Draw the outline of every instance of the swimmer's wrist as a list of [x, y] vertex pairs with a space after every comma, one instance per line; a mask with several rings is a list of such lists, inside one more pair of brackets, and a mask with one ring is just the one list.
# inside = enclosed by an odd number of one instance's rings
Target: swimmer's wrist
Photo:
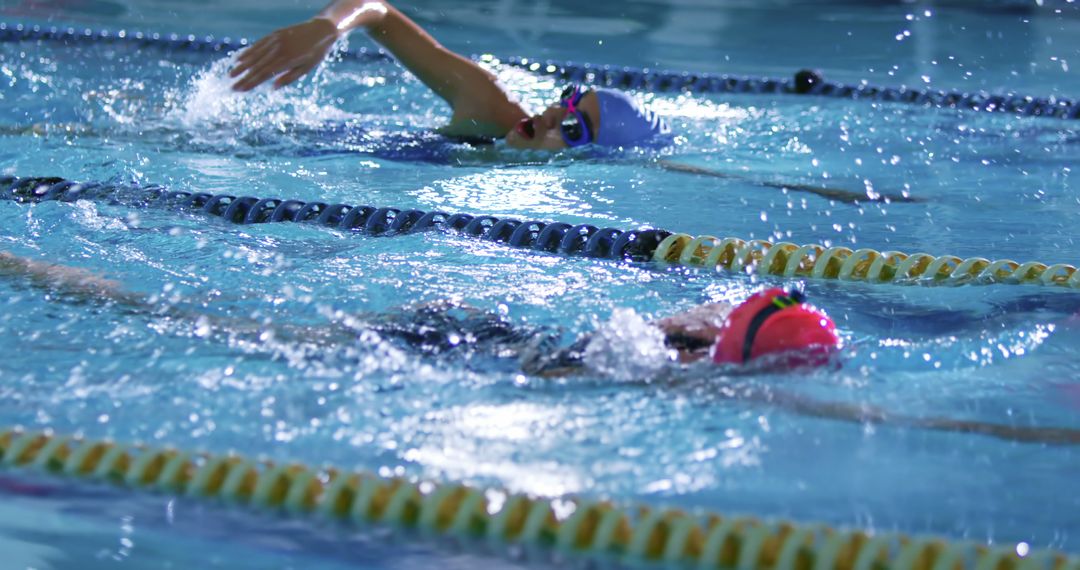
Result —
[[333, 20], [320, 14], [310, 19], [309, 23], [326, 27], [328, 32], [339, 38], [348, 33], [348, 31], [341, 31]]
[[354, 29], [361, 27], [369, 29], [379, 24], [385, 17], [389, 11], [389, 7], [386, 3], [379, 1], [338, 0], [332, 3], [311, 20], [324, 20], [332, 26], [336, 35], [340, 37], [346, 35]]

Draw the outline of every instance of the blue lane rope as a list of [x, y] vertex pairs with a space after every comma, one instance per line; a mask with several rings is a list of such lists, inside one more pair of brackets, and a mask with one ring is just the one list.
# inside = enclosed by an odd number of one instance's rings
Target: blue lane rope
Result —
[[[791, 78], [767, 78], [741, 77], [722, 74], [695, 73], [552, 61], [542, 61], [516, 57], [502, 60], [488, 54], [475, 58], [486, 63], [507, 65], [577, 83], [660, 92], [682, 91], [700, 93], [787, 94], [824, 96], [843, 99], [905, 103], [918, 105], [1076, 120], [1080, 118], [1080, 101], [1068, 98], [1028, 96], [1014, 93], [994, 94], [982, 91], [970, 92], [867, 85], [848, 85], [825, 80], [819, 72], [801, 69]], [[49, 41], [68, 44], [85, 43], [130, 43], [143, 47], [154, 47], [170, 51], [228, 53], [248, 46], [248, 40], [189, 35], [64, 28], [0, 23], [0, 42]], [[384, 61], [392, 58], [383, 51], [360, 48], [341, 52], [342, 59], [362, 61]]]
[[536, 61], [521, 57], [500, 62], [495, 56], [485, 55], [480, 60], [494, 63], [498, 62], [574, 83], [585, 83], [627, 89], [638, 89], [657, 92], [684, 91], [697, 93], [776, 94], [814, 95], [844, 99], [903, 103], [944, 108], [952, 108], [986, 112], [1001, 112], [1024, 116], [1039, 116], [1073, 120], [1080, 119], [1080, 101], [1054, 97], [1035, 97], [1011, 93], [1005, 94], [992, 94], [983, 91], [969, 92], [866, 85], [849, 85], [827, 81], [816, 71], [801, 69], [790, 79], [741, 77], [719, 74], [700, 74], [552, 61]]
[[[228, 37], [216, 38], [212, 35], [198, 36], [191, 34], [164, 34], [148, 32], [120, 30], [114, 32], [106, 29], [95, 30], [88, 28], [83, 28], [11, 24], [0, 22], [0, 43], [43, 41], [71, 44], [89, 43], [124, 44], [160, 49], [166, 51], [181, 51], [225, 54], [249, 46], [249, 41], [245, 38], [233, 39]], [[392, 60], [390, 56], [383, 51], [360, 48], [342, 52], [342, 58], [362, 61]]]
[[583, 224], [503, 219], [491, 216], [329, 203], [179, 191], [171, 191], [162, 187], [94, 183], [80, 184], [60, 178], [21, 178], [0, 175], [0, 198], [27, 203], [50, 201], [101, 200], [134, 207], [158, 207], [198, 211], [236, 223], [301, 222], [374, 235], [404, 234], [432, 229], [448, 230], [514, 247], [588, 257], [679, 265], [740, 273], [752, 272], [788, 278], [830, 279], [871, 283], [1029, 284], [1080, 289], [1080, 269], [1070, 264], [1021, 263], [1008, 259], [991, 260], [980, 257], [962, 258], [950, 255], [910, 254], [897, 251], [855, 250], [839, 245], [804, 244], [691, 235], [650, 228], [626, 231]]
[[50, 201], [71, 202], [78, 200], [94, 200], [139, 207], [160, 207], [177, 210], [194, 210], [240, 224], [283, 222], [312, 223], [341, 230], [376, 235], [405, 234], [434, 229], [455, 231], [473, 237], [517, 247], [570, 255], [644, 262], [650, 261], [661, 242], [673, 234], [667, 231], [653, 228], [625, 231], [613, 228], [600, 229], [588, 224], [576, 225], [448, 213], [439, 211], [404, 210], [393, 208], [280, 199], [180, 191], [171, 191], [161, 186], [130, 186], [102, 183], [78, 183], [56, 177], [20, 178], [0, 175], [0, 198], [26, 203]]

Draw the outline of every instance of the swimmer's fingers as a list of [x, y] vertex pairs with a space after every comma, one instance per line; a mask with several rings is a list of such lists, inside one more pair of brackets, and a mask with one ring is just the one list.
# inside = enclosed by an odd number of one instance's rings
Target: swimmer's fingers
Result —
[[274, 52], [244, 68], [248, 73], [233, 85], [233, 89], [237, 91], [248, 91], [255, 88], [274, 77], [280, 75], [273, 85], [276, 89], [293, 82], [316, 67], [321, 61], [322, 57], [309, 57], [290, 60], [282, 57], [275, 57]]
[[278, 56], [279, 48], [276, 42], [271, 41], [264, 45], [249, 58], [238, 62], [237, 66], [230, 72], [230, 76], [243, 76], [233, 84], [233, 89], [239, 91], [247, 91], [256, 87], [283, 70], [285, 62], [281, 62]]
[[233, 85], [233, 90], [243, 92], [249, 91], [255, 88], [273, 76], [274, 74], [270, 68], [264, 66], [250, 71], [242, 78]]
[[306, 62], [281, 75], [275, 80], [273, 85], [275, 89], [281, 88], [292, 83], [308, 73], [318, 65], [318, 61]]
[[268, 61], [253, 70], [233, 87], [240, 91], [246, 91], [256, 87], [276, 76], [273, 86], [276, 89], [289, 85], [315, 68], [321, 62], [321, 58], [309, 58], [298, 61], [291, 62], [275, 61]]
[[233, 88], [239, 91], [248, 91], [277, 76], [273, 84], [275, 89], [289, 85], [308, 73], [321, 63], [322, 57], [308, 57], [295, 61], [283, 61], [279, 59], [267, 59], [259, 63], [257, 67], [252, 68], [247, 75], [235, 84]]
[[261, 40], [252, 46], [246, 49], [237, 57], [236, 64], [229, 72], [230, 77], [237, 77], [248, 71], [257, 64], [269, 53], [273, 51], [274, 43], [270, 37]]
[[233, 85], [233, 89], [239, 91], [249, 91], [273, 77], [283, 74], [290, 77], [289, 81], [276, 85], [280, 87], [294, 80], [316, 66], [324, 58], [338, 37], [338, 29], [327, 20], [317, 18], [306, 22], [278, 30], [257, 42], [238, 56], [237, 65], [229, 72], [232, 77], [244, 76]]

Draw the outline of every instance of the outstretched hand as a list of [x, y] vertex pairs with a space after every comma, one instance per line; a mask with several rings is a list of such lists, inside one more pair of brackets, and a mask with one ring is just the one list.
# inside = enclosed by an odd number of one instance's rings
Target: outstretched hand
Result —
[[338, 37], [338, 30], [332, 22], [320, 17], [305, 22], [280, 29], [264, 37], [243, 51], [238, 58], [236, 66], [229, 73], [230, 77], [242, 77], [232, 86], [235, 91], [249, 91], [275, 77], [274, 88], [281, 88], [295, 81], [313, 69], [324, 59]]

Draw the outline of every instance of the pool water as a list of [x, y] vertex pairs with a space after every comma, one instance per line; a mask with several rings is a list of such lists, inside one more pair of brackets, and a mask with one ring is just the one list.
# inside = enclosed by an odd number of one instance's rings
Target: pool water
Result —
[[[299, 224], [236, 225], [199, 215], [88, 202], [27, 205], [0, 200], [0, 250], [97, 272], [155, 300], [156, 314], [45, 291], [18, 279], [0, 278], [0, 338], [9, 349], [0, 364], [0, 423], [134, 441], [485, 485], [548, 496], [574, 495], [1006, 543], [1080, 551], [1075, 447], [1011, 441], [967, 433], [809, 417], [774, 402], [793, 397], [884, 409], [895, 415], [981, 421], [1010, 426], [1080, 429], [1080, 297], [1073, 291], [1026, 286], [909, 286], [806, 280], [807, 295], [835, 319], [847, 343], [839, 369], [749, 375], [704, 367], [662, 367], [633, 357], [636, 341], [610, 350], [611, 370], [559, 381], [524, 376], [513, 359], [467, 350], [440, 357], [421, 355], [387, 339], [341, 335], [323, 342], [284, 332], [338, 325], [412, 303], [454, 299], [504, 316], [517, 324], [561, 331], [567, 344], [579, 333], [625, 325], [632, 339], [646, 339], [640, 322], [711, 301], [738, 301], [760, 286], [789, 284], [782, 279], [547, 255], [440, 232], [376, 238]], [[108, 45], [0, 44], [0, 174], [166, 185], [172, 189], [474, 213], [625, 228], [652, 226], [680, 232], [1075, 265], [1080, 194], [1072, 171], [1080, 157], [1077, 122], [813, 97], [642, 93], [680, 135], [669, 149], [600, 155], [586, 151], [551, 156], [458, 148], [427, 161], [412, 152], [448, 115], [447, 107], [393, 63], [334, 62], [291, 89], [232, 96], [221, 57]], [[462, 2], [449, 9], [429, 0], [405, 8], [449, 46], [459, 51], [779, 77], [812, 66], [834, 80], [1076, 97], [1080, 18], [1073, 3], [1052, 3], [1037, 9], [778, 3], [717, 8], [692, 2], [572, 3]], [[270, 517], [164, 496], [135, 496], [112, 489], [37, 478], [15, 471], [0, 473], [0, 542], [20, 567], [398, 568], [544, 565], [544, 557]], [[220, 7], [158, 0], [131, 6], [104, 1], [2, 6], [0, 17], [28, 22], [257, 36], [316, 9], [284, 2]], [[862, 192], [907, 193], [920, 202], [846, 204], [758, 183], [804, 183]], [[505, 85], [532, 108], [540, 110], [560, 88], [552, 79], [493, 65]], [[670, 172], [660, 160], [722, 171], [725, 179]]]

